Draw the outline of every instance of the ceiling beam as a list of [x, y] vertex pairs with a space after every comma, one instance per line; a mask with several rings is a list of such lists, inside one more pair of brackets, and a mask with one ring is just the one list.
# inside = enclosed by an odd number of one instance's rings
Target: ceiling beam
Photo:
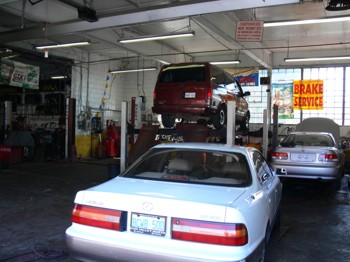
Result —
[[[100, 42], [103, 43], [116, 47], [125, 51], [129, 53], [131, 53], [142, 58], [157, 61], [155, 62], [160, 62], [160, 60], [162, 60], [159, 55], [154, 56], [150, 55], [147, 55], [143, 53], [128, 47], [125, 45], [121, 44], [114, 40], [114, 36], [113, 35], [109, 35], [108, 37], [98, 35], [98, 32], [88, 32], [83, 34], [84, 38], [88, 37], [90, 39], [95, 39]], [[193, 61], [194, 57], [188, 54], [184, 53], [170, 45], [166, 45], [169, 49], [173, 50], [176, 55], [180, 55], [179, 54], [183, 55], [187, 57], [192, 61]], [[114, 55], [108, 54], [105, 55], [108, 56], [112, 56]], [[165, 61], [168, 62], [173, 62], [171, 61]], [[161, 47], [158, 48], [161, 49]]]
[[265, 7], [277, 5], [298, 3], [300, 0], [252, 0], [248, 1], [234, 0], [219, 0], [215, 1], [200, 1], [180, 2], [148, 8], [137, 9], [137, 12], [130, 12], [104, 17], [99, 17], [98, 21], [94, 23], [88, 23], [85, 21], [79, 21], [51, 24], [47, 25], [47, 29], [45, 33], [43, 33], [43, 27], [38, 27], [0, 33], [0, 43], [20, 41], [46, 37], [63, 34], [70, 34], [74, 33], [94, 30], [134, 24], [139, 24], [170, 19], [213, 13], [251, 8]]
[[[270, 68], [271, 66], [268, 62], [264, 61], [264, 59], [260, 57], [251, 51], [247, 50], [243, 45], [238, 42], [231, 36], [212, 23], [203, 16], [199, 16], [201, 17], [195, 17], [191, 19], [194, 21], [198, 24], [203, 27], [208, 31], [210, 31], [210, 34], [213, 36], [219, 41], [229, 47], [230, 46], [234, 46], [232, 47], [239, 49], [241, 53], [242, 52], [265, 68]], [[235, 27], [234, 23], [232, 27]]]
[[9, 3], [19, 1], [17, 0], [0, 0], [0, 5], [6, 4]]

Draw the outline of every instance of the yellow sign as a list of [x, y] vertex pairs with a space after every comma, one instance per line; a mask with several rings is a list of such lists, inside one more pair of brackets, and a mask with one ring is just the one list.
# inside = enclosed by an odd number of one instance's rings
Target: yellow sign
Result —
[[293, 81], [294, 93], [293, 98], [294, 110], [323, 110], [323, 94], [324, 90], [323, 85], [323, 80], [297, 80]]

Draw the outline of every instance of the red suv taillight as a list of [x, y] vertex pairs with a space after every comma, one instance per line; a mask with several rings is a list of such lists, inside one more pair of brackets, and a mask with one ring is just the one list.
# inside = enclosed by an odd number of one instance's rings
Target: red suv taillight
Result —
[[106, 209], [87, 206], [79, 205], [75, 205], [72, 214], [72, 222], [85, 225], [102, 228], [114, 230], [119, 231], [124, 231], [126, 228], [126, 213], [122, 211]]
[[157, 97], [157, 94], [155, 90], [154, 89], [153, 96], [153, 100], [155, 101]]
[[208, 88], [207, 89], [207, 102], [210, 106], [212, 99], [212, 88], [210, 87]]
[[223, 245], [238, 246], [242, 246], [248, 243], [248, 234], [246, 226], [243, 224], [237, 224], [219, 223], [204, 221], [189, 220], [185, 219], [173, 218], [172, 221], [172, 239], [195, 242], [214, 244]]
[[212, 97], [212, 88], [207, 88], [207, 95], [208, 99], [211, 99]]
[[275, 158], [283, 160], [288, 160], [288, 153], [280, 152], [272, 152], [272, 158]]

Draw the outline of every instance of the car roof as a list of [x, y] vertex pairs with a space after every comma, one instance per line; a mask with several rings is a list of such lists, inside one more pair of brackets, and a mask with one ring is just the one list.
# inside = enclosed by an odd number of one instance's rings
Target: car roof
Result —
[[207, 62], [185, 62], [181, 63], [174, 63], [166, 65], [164, 66], [166, 67], [179, 66], [194, 65], [208, 65], [211, 63]]
[[[184, 149], [191, 149], [196, 150], [194, 149], [207, 150], [217, 150], [229, 152], [238, 152], [243, 154], [247, 154], [248, 147], [245, 147], [233, 145], [224, 144], [204, 143], [185, 142], [183, 143], [166, 143], [157, 145], [153, 148], [155, 148]], [[256, 148], [249, 147], [249, 150], [253, 150]]]
[[307, 131], [295, 131], [288, 134], [308, 134], [313, 135], [317, 134], [322, 135], [331, 135], [332, 137], [332, 134], [328, 132], [323, 132]]

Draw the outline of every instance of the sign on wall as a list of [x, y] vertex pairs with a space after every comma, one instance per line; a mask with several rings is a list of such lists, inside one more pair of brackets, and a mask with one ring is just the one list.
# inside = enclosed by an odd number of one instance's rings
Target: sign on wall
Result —
[[293, 102], [295, 110], [323, 110], [323, 80], [297, 80], [293, 82], [294, 86], [294, 93]]
[[14, 61], [8, 60], [1, 60], [0, 73], [0, 85], [6, 85], [19, 87], [31, 89], [39, 89], [39, 84], [40, 68], [36, 66], [29, 65]]
[[293, 82], [287, 82], [283, 83], [272, 83], [272, 88], [271, 92], [272, 98], [272, 106], [277, 104], [278, 108], [278, 118], [283, 119], [285, 119], [294, 118], [293, 97]]

